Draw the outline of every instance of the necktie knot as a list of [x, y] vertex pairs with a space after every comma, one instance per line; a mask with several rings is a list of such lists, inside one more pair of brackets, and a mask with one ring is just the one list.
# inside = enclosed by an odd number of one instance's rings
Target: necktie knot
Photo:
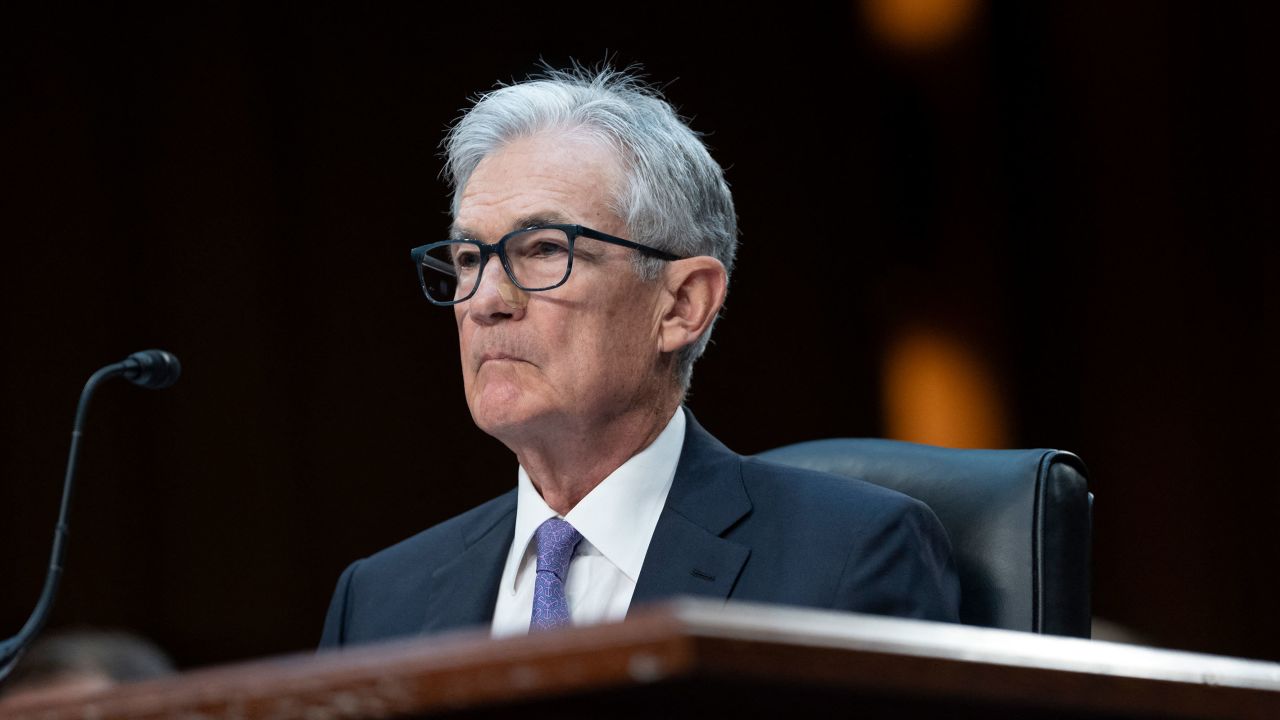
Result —
[[537, 561], [534, 600], [531, 621], [531, 629], [546, 629], [568, 624], [570, 619], [564, 585], [574, 550], [583, 537], [568, 521], [553, 516], [536, 529]]
[[537, 573], [552, 572], [563, 582], [567, 575], [568, 567], [574, 551], [582, 536], [570, 523], [558, 517], [554, 517], [547, 520], [538, 527], [535, 535], [537, 546]]

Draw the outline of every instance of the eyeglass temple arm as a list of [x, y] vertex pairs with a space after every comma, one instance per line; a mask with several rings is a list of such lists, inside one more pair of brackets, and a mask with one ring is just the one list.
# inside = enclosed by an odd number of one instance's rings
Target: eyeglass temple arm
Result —
[[579, 235], [607, 242], [636, 250], [644, 254], [667, 261], [681, 260], [686, 258], [669, 252], [597, 231], [578, 225]]

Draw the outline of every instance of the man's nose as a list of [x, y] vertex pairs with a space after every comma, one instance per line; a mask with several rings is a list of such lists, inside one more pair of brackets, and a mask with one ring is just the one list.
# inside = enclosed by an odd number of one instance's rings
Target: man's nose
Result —
[[469, 313], [477, 323], [490, 324], [505, 319], [519, 319], [523, 317], [529, 298], [528, 293], [515, 286], [503, 268], [500, 258], [491, 256], [483, 269], [476, 292], [469, 301]]

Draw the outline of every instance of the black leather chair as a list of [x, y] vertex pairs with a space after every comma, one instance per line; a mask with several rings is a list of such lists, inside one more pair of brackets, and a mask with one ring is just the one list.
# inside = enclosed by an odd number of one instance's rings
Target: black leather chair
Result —
[[930, 505], [949, 534], [961, 584], [961, 621], [967, 624], [1069, 636], [1090, 637], [1090, 571], [1092, 499], [1083, 462], [1071, 453], [1053, 450], [959, 450], [880, 439], [827, 439], [791, 445], [760, 453], [761, 459], [851, 477], [858, 477], [916, 498]]

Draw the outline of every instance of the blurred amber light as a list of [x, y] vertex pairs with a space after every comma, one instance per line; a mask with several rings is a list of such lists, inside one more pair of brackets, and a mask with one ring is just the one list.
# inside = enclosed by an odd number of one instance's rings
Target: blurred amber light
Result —
[[900, 333], [889, 345], [884, 357], [882, 390], [886, 437], [949, 447], [985, 448], [1001, 448], [1010, 446], [1009, 427], [1000, 385], [990, 363], [971, 345], [940, 331], [914, 329]]
[[979, 0], [860, 0], [862, 14], [872, 34], [891, 45], [907, 50], [921, 51], [943, 46], [965, 33], [971, 25], [978, 8]]

